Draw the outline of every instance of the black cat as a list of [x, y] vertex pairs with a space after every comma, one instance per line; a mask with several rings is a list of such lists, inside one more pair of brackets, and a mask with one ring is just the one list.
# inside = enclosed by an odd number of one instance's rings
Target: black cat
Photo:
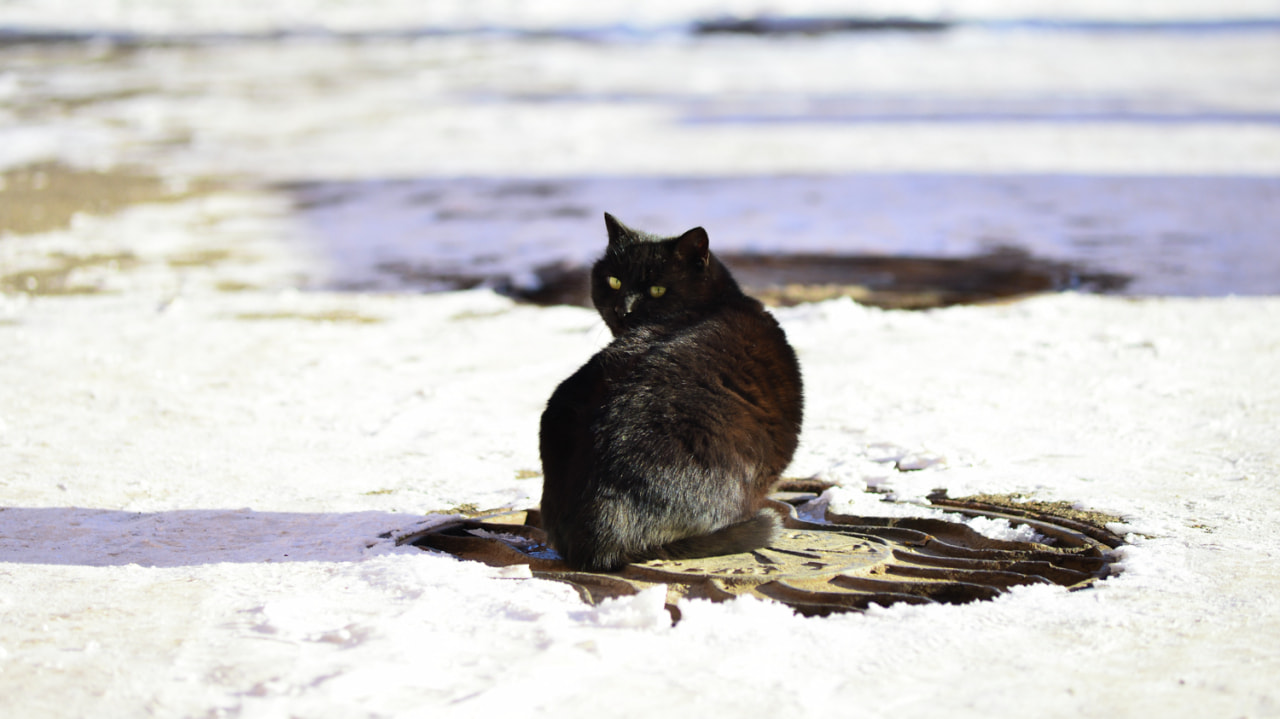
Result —
[[767, 493], [793, 457], [802, 420], [802, 388], [798, 362], [779, 325], [758, 301], [745, 295], [708, 246], [708, 235], [700, 226], [672, 239], [632, 230], [605, 213], [609, 248], [592, 269], [592, 299], [615, 339], [555, 390], [541, 418], [540, 447], [544, 473], [542, 524], [551, 545], [576, 570], [614, 570], [629, 562], [658, 558], [691, 558], [749, 551], [769, 544], [778, 532], [779, 515], [762, 507]]

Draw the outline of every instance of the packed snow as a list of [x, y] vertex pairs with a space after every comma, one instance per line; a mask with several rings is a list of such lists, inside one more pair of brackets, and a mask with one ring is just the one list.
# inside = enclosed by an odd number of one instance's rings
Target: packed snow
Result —
[[[161, 179], [160, 197], [0, 239], [0, 701], [9, 716], [587, 716], [653, 717], [689, 713], [751, 717], [1280, 716], [1280, 449], [1280, 299], [1275, 284], [1280, 133], [1275, 29], [1176, 33], [967, 30], [935, 36], [694, 39], [669, 30], [698, 18], [755, 12], [755, 3], [647, 3], [616, 11], [564, 0], [541, 14], [510, 3], [447, 3], [419, 16], [414, 3], [209, 3], [119, 2], [77, 6], [21, 0], [0, 3], [0, 29], [157, 36], [227, 34], [240, 39], [113, 47], [112, 41], [0, 46], [0, 171], [141, 168]], [[386, 281], [377, 267], [397, 262], [524, 273], [543, 261], [589, 261], [606, 211], [659, 233], [702, 224], [727, 246], [760, 251], [896, 252], [956, 256], [980, 250], [993, 229], [1023, 250], [1133, 272], [1140, 291], [1125, 297], [1067, 293], [921, 312], [884, 311], [843, 300], [773, 310], [800, 356], [808, 395], [801, 446], [787, 475], [836, 482], [808, 511], [958, 518], [928, 504], [930, 492], [1015, 494], [1120, 516], [1116, 574], [1083, 591], [1024, 586], [987, 603], [893, 607], [813, 619], [766, 600], [684, 601], [674, 626], [659, 589], [589, 607], [570, 586], [394, 543], [396, 537], [474, 510], [532, 507], [540, 493], [537, 422], [550, 391], [610, 338], [590, 309], [521, 305], [488, 289], [420, 294]], [[860, 3], [859, 8], [964, 17], [1027, 16], [1177, 20], [1280, 17], [1276, 3], [1257, 1], [1061, 5], [993, 2]], [[482, 33], [361, 39], [239, 37], [300, 25], [342, 31], [416, 27], [601, 27], [629, 20], [657, 35], [595, 41]], [[517, 179], [523, 188], [569, 187], [575, 212], [554, 216], [537, 192], [508, 193], [509, 215], [489, 191]], [[1026, 525], [970, 521], [991, 537], [1036, 539]], [[969, 112], [994, 101], [1020, 120]], [[1063, 109], [1062, 97], [1083, 101], [1088, 122]], [[832, 12], [833, 3], [810, 2], [796, 14]], [[857, 72], [818, 73], [838, 57]]]

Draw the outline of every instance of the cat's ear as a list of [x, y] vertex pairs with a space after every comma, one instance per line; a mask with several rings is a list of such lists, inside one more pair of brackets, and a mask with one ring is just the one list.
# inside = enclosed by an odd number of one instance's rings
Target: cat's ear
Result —
[[676, 248], [676, 256], [678, 260], [696, 264], [700, 267], [706, 267], [709, 260], [709, 240], [706, 231], [701, 227], [696, 227], [684, 233], [677, 239]]
[[626, 243], [622, 241], [629, 233], [629, 229], [608, 212], [604, 212], [604, 216], [608, 237], [608, 242], [610, 246], [619, 246]]

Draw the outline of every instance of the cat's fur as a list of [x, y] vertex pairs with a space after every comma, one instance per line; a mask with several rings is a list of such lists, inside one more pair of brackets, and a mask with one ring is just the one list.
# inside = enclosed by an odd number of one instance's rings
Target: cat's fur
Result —
[[[762, 507], [767, 493], [793, 457], [802, 420], [802, 389], [798, 362], [779, 325], [758, 301], [745, 295], [720, 261], [709, 252], [707, 234], [700, 226], [676, 238], [661, 238], [627, 228], [606, 212], [608, 249], [592, 270], [592, 299], [615, 339], [555, 390], [541, 419], [540, 445], [544, 474], [540, 516], [549, 541], [571, 568], [610, 571], [630, 562], [656, 558], [689, 558], [749, 551], [769, 544], [778, 532], [779, 515]], [[654, 298], [649, 288], [664, 287], [666, 293]]]

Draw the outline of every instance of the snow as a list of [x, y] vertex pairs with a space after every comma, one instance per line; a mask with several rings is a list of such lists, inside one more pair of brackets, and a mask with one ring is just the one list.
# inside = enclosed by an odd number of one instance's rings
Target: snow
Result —
[[511, 28], [535, 30], [611, 26], [650, 28], [701, 19], [765, 16], [910, 17], [933, 19], [997, 19], [1041, 18], [1092, 21], [1156, 21], [1272, 18], [1276, 12], [1275, 0], [1222, 0], [1213, 4], [1197, 0], [1130, 0], [1124, 3], [1090, 0], [1067, 3], [1056, 0], [897, 0], [792, 0], [784, 4], [745, 0], [708, 0], [596, 3], [584, 3], [579, 0], [547, 0], [534, 7], [509, 0], [452, 0], [425, 5], [409, 0], [274, 0], [270, 5], [238, 0], [211, 5], [199, 0], [118, 0], [85, 6], [72, 0], [7, 0], [0, 8], [0, 23], [19, 28], [153, 33], [266, 32], [285, 28], [344, 32], [424, 27], [457, 30]]
[[[748, 716], [1280, 716], [1280, 453], [1280, 301], [1273, 283], [1280, 134], [1274, 121], [1275, 31], [1161, 37], [978, 31], [932, 38], [786, 40], [576, 42], [460, 36], [367, 43], [314, 39], [145, 46], [115, 57], [107, 46], [6, 47], [0, 79], [0, 168], [53, 159], [71, 167], [148, 167], [180, 193], [211, 177], [215, 187], [24, 235], [0, 235], [0, 276], [57, 267], [75, 257], [128, 257], [67, 270], [80, 294], [0, 293], [0, 700], [10, 716], [471, 716], [495, 712], [564, 717], [704, 714]], [[586, 308], [522, 306], [489, 290], [411, 295], [376, 274], [378, 263], [398, 260], [517, 273], [545, 260], [590, 258], [604, 209], [660, 232], [701, 223], [732, 247], [963, 255], [981, 247], [982, 222], [998, 224], [1029, 251], [1142, 271], [1172, 251], [1190, 280], [1127, 297], [1062, 294], [907, 314], [838, 301], [774, 310], [801, 358], [807, 389], [805, 432], [789, 475], [838, 482], [817, 501], [841, 512], [944, 517], [927, 495], [1017, 494], [1120, 516], [1119, 573], [1082, 592], [1036, 585], [970, 605], [895, 606], [828, 618], [801, 618], [779, 603], [683, 601], [673, 627], [660, 589], [590, 607], [568, 586], [404, 546], [394, 539], [474, 508], [530, 507], [540, 494], [536, 423], [551, 389], [609, 339], [602, 321]], [[25, 0], [0, 4], [0, 26], [149, 32], [254, 32], [300, 21], [331, 27], [399, 28], [417, 4], [284, 2], [260, 14], [247, 3], [112, 2], [77, 11]], [[820, 101], [804, 121], [693, 123], [708, 113], [778, 111], [786, 98], [921, 99], [947, 107], [1011, 98], [1047, 120], [832, 122]], [[679, 22], [748, 5], [651, 3], [619, 10], [565, 1], [523, 16], [509, 3], [444, 3], [418, 23], [560, 26], [576, 11], [582, 24]], [[1056, 110], [1054, 90], [1227, 109], [1249, 117], [1170, 123], [1108, 117], [1077, 123]], [[1141, 249], [1088, 255], [1043, 200], [1065, 191]], [[581, 214], [528, 220], [496, 214], [492, 188], [560, 182]], [[1275, 16], [1273, 2], [1134, 4], [1128, 18]], [[819, 68], [832, 57], [851, 57], [859, 73], [762, 74], [757, 95], [735, 67]], [[928, 3], [912, 11], [1009, 17], [1005, 2]], [[1041, 4], [1040, 16], [1114, 17], [1115, 3]], [[1151, 239], [1187, 227], [1214, 241], [1187, 251]], [[990, 536], [1029, 539], [1029, 527], [971, 521]], [[441, 211], [483, 210], [472, 224], [451, 224]], [[418, 215], [409, 208], [425, 190], [445, 194]], [[859, 239], [839, 245], [841, 206]], [[543, 200], [526, 192], [509, 207], [533, 213]], [[932, 76], [939, 47], [960, 65]], [[1228, 296], [1236, 267], [1246, 296]], [[867, 187], [884, 194], [841, 205]], [[810, 215], [805, 196], [827, 192]]]
[[[604, 339], [599, 321], [586, 310], [521, 307], [482, 291], [414, 297], [325, 294], [194, 295], [162, 312], [143, 297], [7, 299], [0, 404], [4, 409], [1, 597], [5, 610], [3, 692], [17, 714], [135, 713], [350, 716], [518, 707], [536, 713], [587, 712], [620, 702], [622, 715], [648, 716], [681, 706], [808, 714], [845, 706], [866, 707], [869, 715], [929, 715], [941, 705], [978, 713], [1138, 713], [1193, 705], [1195, 712], [1265, 715], [1275, 710], [1277, 576], [1266, 570], [1280, 548], [1274, 438], [1280, 395], [1272, 373], [1280, 338], [1280, 302], [1273, 299], [1118, 300], [1065, 294], [999, 306], [903, 315], [838, 302], [778, 312], [801, 356], [810, 392], [808, 423], [793, 473], [846, 480], [845, 497], [859, 497], [859, 475], [910, 499], [941, 485], [953, 493], [1020, 492], [1125, 516], [1122, 573], [1083, 593], [1027, 589], [981, 606], [886, 609], [863, 616], [803, 619], [772, 605], [682, 606], [683, 620], [672, 629], [657, 594], [590, 608], [566, 587], [395, 545], [386, 537], [438, 521], [451, 505], [527, 506], [537, 499], [536, 441], [539, 407], [556, 383]], [[875, 461], [887, 442], [941, 454], [947, 463], [907, 473]], [[379, 319], [377, 323], [319, 322], [304, 316], [339, 309]], [[236, 319], [254, 310], [279, 319]]]

